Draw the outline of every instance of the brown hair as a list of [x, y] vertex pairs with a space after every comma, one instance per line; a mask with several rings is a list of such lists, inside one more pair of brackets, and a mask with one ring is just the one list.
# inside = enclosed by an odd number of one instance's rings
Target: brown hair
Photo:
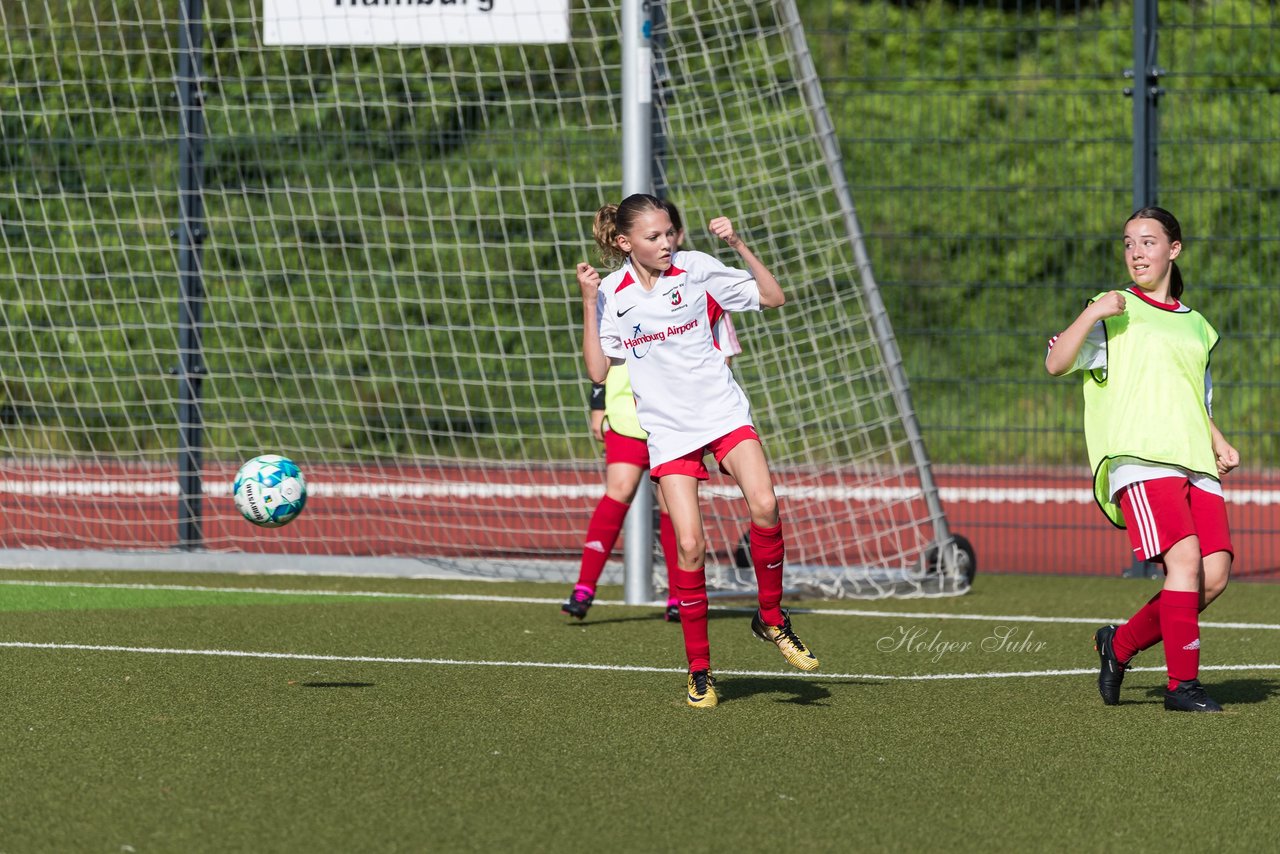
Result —
[[601, 259], [606, 262], [616, 262], [625, 260], [626, 254], [617, 245], [618, 236], [629, 232], [640, 215], [651, 210], [660, 210], [669, 212], [663, 201], [649, 194], [632, 194], [617, 205], [607, 204], [597, 211], [593, 224], [593, 235], [599, 249]]
[[662, 203], [668, 214], [671, 220], [676, 233], [679, 234], [684, 228], [681, 215], [677, 206], [673, 202], [668, 199], [663, 199]]
[[[1174, 215], [1162, 208], [1155, 206], [1149, 206], [1138, 210], [1129, 217], [1125, 224], [1138, 219], [1151, 219], [1159, 222], [1170, 242], [1182, 242], [1180, 224]], [[1170, 294], [1175, 300], [1180, 298], [1184, 289], [1184, 284], [1182, 276], [1176, 262], [1171, 262]]]

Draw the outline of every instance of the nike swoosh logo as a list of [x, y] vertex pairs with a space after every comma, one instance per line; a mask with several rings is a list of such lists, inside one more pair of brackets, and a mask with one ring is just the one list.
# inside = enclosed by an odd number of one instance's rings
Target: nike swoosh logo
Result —
[[633, 305], [624, 310], [617, 310], [617, 316], [621, 317], [635, 308], [636, 306]]
[[770, 569], [779, 568], [783, 565], [783, 561], [779, 561], [775, 563], [767, 564], [766, 568]]
[[692, 607], [698, 603], [695, 601], [686, 602], [682, 600], [678, 603], [680, 607]]

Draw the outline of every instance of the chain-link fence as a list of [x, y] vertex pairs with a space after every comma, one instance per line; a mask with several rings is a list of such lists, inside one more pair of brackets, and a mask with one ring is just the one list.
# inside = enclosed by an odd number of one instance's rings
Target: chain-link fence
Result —
[[[1048, 376], [1043, 367], [1046, 344], [1097, 291], [1127, 285], [1119, 239], [1142, 178], [1151, 182], [1155, 201], [1174, 212], [1183, 224], [1186, 302], [1203, 313], [1224, 336], [1212, 363], [1215, 420], [1240, 451], [1245, 465], [1225, 481], [1240, 575], [1264, 576], [1280, 566], [1272, 504], [1280, 484], [1272, 472], [1277, 446], [1277, 384], [1280, 244], [1274, 207], [1280, 187], [1280, 16], [1274, 4], [1160, 2], [1149, 55], [1151, 78], [1133, 80], [1139, 8], [1156, 2], [996, 3], [960, 2], [811, 3], [805, 9], [806, 26], [833, 113], [871, 254], [905, 358], [914, 397], [954, 529], [974, 541], [982, 570], [1116, 574], [1133, 568], [1125, 536], [1111, 528], [1089, 498], [1079, 382]], [[1134, 149], [1134, 97], [1149, 97], [1152, 149]]]

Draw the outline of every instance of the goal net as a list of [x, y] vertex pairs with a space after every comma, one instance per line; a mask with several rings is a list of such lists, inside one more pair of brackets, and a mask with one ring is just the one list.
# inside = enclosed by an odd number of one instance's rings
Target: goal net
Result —
[[[571, 3], [568, 43], [440, 46], [268, 46], [260, 3], [235, 0], [204, 12], [197, 65], [202, 116], [201, 330], [199, 555], [336, 559], [341, 567], [400, 557], [418, 568], [506, 578], [572, 579], [590, 512], [603, 491], [602, 449], [589, 435], [575, 263], [593, 256], [592, 213], [621, 194], [619, 5]], [[180, 340], [179, 199], [181, 0], [127, 4], [74, 0], [62, 4], [0, 4], [6, 85], [0, 88], [0, 326], [6, 338], [0, 353], [0, 548], [161, 551], [177, 544]], [[681, 206], [693, 246], [733, 261], [704, 229], [709, 218], [725, 214], [784, 283], [789, 303], [779, 311], [735, 317], [744, 352], [734, 363], [772, 463], [787, 533], [789, 583], [834, 596], [964, 591], [968, 567], [936, 502], [889, 328], [862, 247], [798, 19], [790, 2], [665, 2], [654, 34], [657, 189]], [[284, 529], [257, 529], [237, 516], [228, 493], [239, 462], [266, 451], [285, 454], [301, 464], [311, 486], [306, 513]], [[725, 591], [754, 586], [743, 552], [746, 506], [727, 477], [715, 475], [704, 490], [709, 584]]]

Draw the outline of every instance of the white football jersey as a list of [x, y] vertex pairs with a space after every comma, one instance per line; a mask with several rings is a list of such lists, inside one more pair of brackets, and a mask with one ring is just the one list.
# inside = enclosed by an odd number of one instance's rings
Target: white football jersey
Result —
[[597, 304], [601, 346], [606, 357], [626, 360], [640, 423], [647, 432], [651, 466], [674, 460], [751, 422], [749, 403], [713, 339], [712, 328], [724, 311], [760, 310], [758, 286], [748, 271], [728, 267], [714, 257], [697, 251], [682, 251], [675, 254], [672, 265], [648, 292], [642, 287], [629, 261], [602, 281]]

